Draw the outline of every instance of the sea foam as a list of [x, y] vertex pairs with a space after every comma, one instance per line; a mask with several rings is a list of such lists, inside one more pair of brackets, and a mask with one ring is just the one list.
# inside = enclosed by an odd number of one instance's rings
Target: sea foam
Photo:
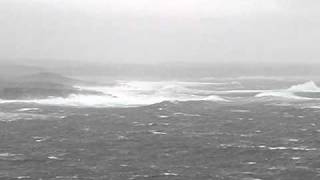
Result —
[[320, 89], [316, 84], [314, 81], [309, 81], [307, 82], [302, 84], [294, 85], [287, 89], [281, 90], [270, 90], [262, 92], [256, 95], [255, 97], [274, 97], [290, 99], [301, 100], [311, 100], [316, 98], [301, 97], [303, 96], [296, 95], [298, 94], [296, 93], [311, 92], [319, 92], [320, 94]]
[[314, 81], [310, 81], [302, 84], [291, 86], [288, 90], [288, 91], [293, 92], [320, 92], [320, 88], [318, 87]]
[[312, 98], [309, 98], [298, 96], [293, 93], [285, 91], [281, 91], [279, 92], [273, 91], [275, 92], [263, 92], [256, 95], [255, 97], [261, 98], [262, 97], [273, 97], [289, 99], [300, 100], [309, 100]]
[[178, 82], [174, 81], [164, 82], [132, 81], [119, 81], [117, 85], [109, 86], [76, 86], [74, 87], [80, 90], [86, 90], [99, 92], [103, 95], [74, 94], [72, 94], [67, 97], [54, 97], [43, 99], [12, 100], [0, 100], [0, 103], [31, 103], [47, 105], [68, 106], [77, 106], [100, 107], [127, 107], [149, 105], [166, 101], [222, 101], [226, 102], [227, 100], [217, 95], [213, 95], [208, 91], [194, 88], [194, 87], [211, 85], [216, 83], [196, 82]]
[[64, 106], [108, 107], [132, 107], [149, 105], [166, 101], [176, 102], [177, 101], [203, 101], [226, 102], [234, 101], [237, 99], [230, 97], [227, 99], [223, 97], [228, 97], [228, 94], [239, 93], [248, 93], [253, 95], [244, 98], [251, 101], [256, 98], [265, 99], [298, 100], [314, 100], [317, 98], [303, 97], [298, 93], [303, 92], [311, 93], [320, 92], [320, 88], [312, 81], [292, 86], [287, 89], [263, 90], [247, 90], [245, 89], [220, 91], [216, 89], [212, 89], [212, 85], [216, 85], [216, 83], [206, 82], [191, 82], [169, 81], [161, 81], [157, 82], [147, 81], [118, 81], [117, 85], [103, 86], [75, 86], [76, 89], [99, 92], [102, 94], [72, 94], [67, 97], [54, 97], [43, 99], [0, 100], [0, 103], [30, 103], [47, 105]]

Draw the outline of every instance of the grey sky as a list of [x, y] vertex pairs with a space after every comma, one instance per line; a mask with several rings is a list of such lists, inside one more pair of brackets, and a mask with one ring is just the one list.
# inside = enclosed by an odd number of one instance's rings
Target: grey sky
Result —
[[320, 1], [316, 0], [0, 0], [0, 58], [5, 59], [57, 59], [80, 60], [91, 62], [134, 62], [143, 63], [173, 61], [201, 62], [259, 62], [286, 61], [290, 62], [299, 61], [317, 61], [320, 57], [320, 52], [318, 48], [320, 44], [320, 11]]

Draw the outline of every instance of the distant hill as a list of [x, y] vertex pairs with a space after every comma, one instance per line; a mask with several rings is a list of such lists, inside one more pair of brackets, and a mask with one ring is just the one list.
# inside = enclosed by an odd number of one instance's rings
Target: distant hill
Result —
[[30, 83], [43, 82], [55, 84], [72, 85], [79, 83], [82, 83], [82, 81], [70, 78], [56, 73], [46, 72], [39, 72], [41, 73], [37, 73], [21, 77], [16, 80], [27, 82]]
[[0, 77], [3, 79], [14, 77], [22, 76], [30, 74], [42, 72], [47, 70], [46, 69], [41, 67], [32, 66], [24, 65], [18, 65], [6, 63], [0, 63]]
[[42, 98], [46, 98], [54, 96], [55, 97], [65, 97], [71, 94], [101, 94], [93, 91], [84, 91], [74, 88], [74, 85], [80, 84], [84, 84], [85, 82], [67, 77], [56, 73], [46, 72], [38, 72], [40, 73], [35, 73], [22, 76], [16, 77], [15, 78], [11, 77], [5, 80], [0, 80], [0, 99], [25, 99]]

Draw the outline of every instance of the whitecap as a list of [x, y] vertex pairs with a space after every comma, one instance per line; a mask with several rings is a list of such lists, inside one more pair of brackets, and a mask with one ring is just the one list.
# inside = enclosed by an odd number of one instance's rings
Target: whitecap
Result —
[[302, 100], [310, 100], [313, 98], [310, 98], [298, 96], [293, 93], [285, 91], [270, 91], [268, 92], [263, 92], [256, 95], [255, 97], [259, 98], [264, 97], [275, 97], [287, 99]]
[[29, 176], [19, 176], [15, 178], [19, 179], [31, 179], [31, 177]]
[[184, 116], [196, 117], [200, 117], [202, 115], [198, 114], [191, 114], [179, 112], [173, 114], [176, 116], [181, 116], [179, 115]]
[[[99, 92], [102, 94], [72, 94], [67, 97], [53, 97], [42, 99], [29, 99], [7, 100], [0, 100], [0, 104], [9, 103], [32, 103], [36, 104], [60, 106], [93, 107], [135, 107], [154, 104], [166, 101], [174, 102], [189, 101], [199, 101], [228, 102], [236, 101], [236, 99], [228, 98], [224, 97], [229, 94], [238, 93], [249, 93], [252, 98], [249, 97], [245, 100], [257, 100], [254, 98], [260, 98], [261, 100], [273, 98], [295, 100], [313, 100], [316, 98], [301, 97], [296, 93], [303, 92], [320, 92], [320, 88], [312, 81], [302, 84], [293, 86], [287, 89], [271, 90], [235, 90], [219, 91], [204, 87], [217, 84], [218, 83], [205, 82], [171, 81], [160, 81], [156, 82], [148, 81], [118, 81], [116, 85], [102, 86], [76, 86], [74, 87], [80, 90], [93, 91]], [[36, 108], [24, 108], [17, 111], [27, 111], [36, 110]]]
[[164, 176], [178, 176], [179, 174], [168, 172], [164, 173], [161, 174]]
[[291, 157], [292, 160], [300, 160], [302, 158], [300, 157]]
[[[194, 89], [189, 87], [204, 86], [209, 85], [212, 83], [200, 82], [158, 82], [136, 81], [119, 81], [117, 85], [107, 86], [75, 86], [76, 89], [82, 90], [99, 92], [102, 94], [72, 94], [67, 97], [53, 97], [42, 99], [30, 99], [8, 100], [0, 100], [0, 103], [31, 103], [47, 105], [66, 106], [75, 106], [98, 107], [134, 107], [159, 103], [165, 101], [172, 101], [170, 102], [179, 101], [228, 101], [225, 99], [216, 95], [210, 95], [211, 91]], [[23, 109], [20, 111], [27, 111], [31, 109]]]
[[36, 111], [40, 109], [38, 108], [23, 108], [16, 110], [19, 112], [32, 111]]
[[55, 160], [62, 160], [64, 159], [54, 156], [48, 156], [48, 159]]
[[258, 163], [256, 162], [248, 162], [245, 164], [252, 165], [256, 165]]
[[302, 84], [294, 85], [288, 88], [289, 89], [277, 90], [269, 90], [263, 91], [256, 95], [254, 96], [257, 97], [275, 97], [288, 99], [301, 100], [312, 100], [316, 98], [303, 97], [296, 94], [298, 93], [309, 92], [320, 92], [320, 88], [318, 87], [314, 81], [309, 81], [307, 82]]
[[307, 81], [309, 82], [305, 82], [305, 83], [292, 86], [288, 89], [287, 90], [291, 92], [320, 92], [320, 88], [318, 87], [314, 81]]
[[162, 118], [169, 118], [169, 116], [164, 115], [160, 115], [157, 117]]
[[159, 131], [154, 130], [150, 130], [149, 132], [155, 135], [166, 135], [167, 133]]

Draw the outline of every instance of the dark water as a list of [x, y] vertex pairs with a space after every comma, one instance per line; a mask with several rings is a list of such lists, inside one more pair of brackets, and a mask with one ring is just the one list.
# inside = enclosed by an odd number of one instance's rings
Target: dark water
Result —
[[[259, 92], [263, 87], [257, 83], [246, 81], [246, 88], [238, 88], [236, 92], [226, 92], [236, 90], [223, 85], [223, 93], [217, 95], [230, 101], [197, 100], [187, 101], [168, 101], [144, 106], [127, 107], [65, 106], [58, 105], [52, 106], [36, 103], [1, 103], [0, 109], [0, 179], [62, 179], [66, 180], [71, 179], [112, 179], [116, 180], [131, 179], [171, 179], [192, 180], [196, 179], [213, 180], [314, 180], [320, 179], [320, 126], [319, 119], [320, 111], [316, 85], [312, 83], [303, 84], [298, 86], [291, 86], [298, 83], [289, 82], [282, 88], [275, 84], [265, 92]], [[257, 94], [270, 92], [276, 95], [256, 97]], [[203, 90], [203, 86], [190, 89]], [[231, 85], [239, 86], [238, 82]], [[249, 88], [250, 92], [243, 92]]]
[[194, 102], [174, 103], [166, 102], [146, 107], [117, 109], [91, 108], [68, 108], [41, 106], [36, 109], [19, 112], [24, 105], [0, 106], [3, 112], [1, 116], [0, 177], [4, 179], [173, 179], [287, 179], [318, 179], [320, 175], [319, 141], [320, 131], [319, 116], [320, 110], [302, 107], [297, 105], [278, 102], [235, 104], [220, 104], [212, 102]]

